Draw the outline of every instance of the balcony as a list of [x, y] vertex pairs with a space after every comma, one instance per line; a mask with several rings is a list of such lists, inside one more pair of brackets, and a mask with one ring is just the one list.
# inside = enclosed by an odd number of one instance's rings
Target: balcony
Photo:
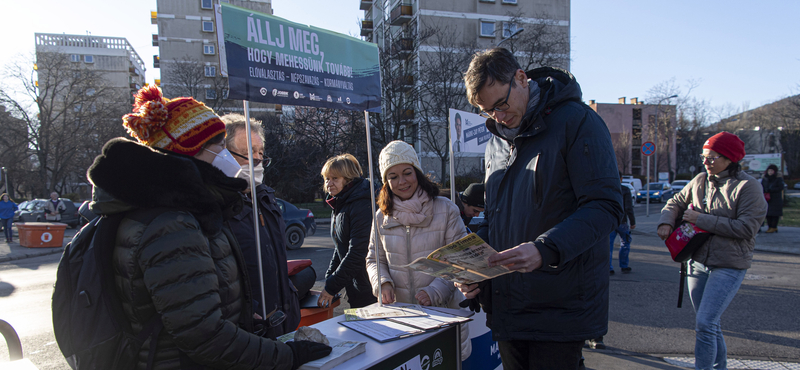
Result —
[[404, 59], [408, 57], [413, 51], [414, 47], [414, 40], [409, 37], [398, 39], [393, 45], [391, 54], [393, 58], [400, 59]]
[[373, 21], [370, 21], [364, 20], [362, 21], [361, 22], [361, 36], [369, 36], [373, 31]]
[[413, 109], [406, 109], [399, 112], [399, 118], [400, 122], [409, 122], [414, 120], [415, 112]]
[[361, 0], [360, 3], [360, 10], [364, 10], [364, 11], [368, 10], [372, 7], [373, 1], [371, 0]]
[[397, 90], [405, 92], [409, 91], [413, 89], [415, 85], [414, 80], [414, 76], [410, 75], [403, 75], [395, 78], [395, 86]]
[[390, 24], [394, 26], [398, 26], [404, 24], [408, 22], [412, 19], [413, 15], [413, 9], [411, 5], [403, 4], [401, 3], [393, 8], [390, 14]]

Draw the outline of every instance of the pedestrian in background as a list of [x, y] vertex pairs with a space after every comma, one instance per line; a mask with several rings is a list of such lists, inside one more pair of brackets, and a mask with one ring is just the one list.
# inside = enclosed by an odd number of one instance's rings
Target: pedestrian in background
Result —
[[[326, 356], [332, 349], [322, 344], [304, 341], [283, 343], [254, 335], [252, 295], [241, 250], [227, 223], [243, 209], [241, 193], [247, 186], [245, 180], [234, 178], [241, 169], [225, 146], [225, 125], [211, 109], [192, 98], [165, 99], [157, 86], [146, 86], [137, 93], [134, 113], [123, 116], [123, 124], [137, 142], [118, 137], [107, 143], [88, 171], [88, 177], [94, 186], [91, 210], [100, 216], [124, 214], [118, 229], [113, 254], [114, 286], [135, 336], [156, 318], [163, 323], [152, 360], [153, 369], [217, 368], [222, 369], [297, 369], [301, 364]], [[141, 369], [147, 368], [149, 345], [139, 350], [137, 363], [130, 366]]]
[[45, 219], [48, 221], [54, 221], [56, 222], [61, 220], [61, 213], [66, 211], [66, 207], [63, 201], [59, 198], [59, 194], [56, 192], [52, 192], [50, 195], [50, 200], [46, 202], [44, 207], [45, 211]]
[[[297, 328], [301, 319], [298, 291], [289, 279], [286, 251], [285, 222], [272, 188], [263, 183], [264, 167], [269, 165], [264, 156], [264, 132], [259, 122], [251, 118], [250, 127], [254, 165], [252, 175], [249, 171], [248, 147], [245, 116], [233, 113], [222, 116], [226, 131], [225, 146], [242, 169], [237, 176], [247, 181], [247, 189], [240, 193], [243, 207], [240, 212], [233, 216], [229, 223], [241, 249], [246, 263], [247, 275], [253, 295], [253, 299], [258, 302], [254, 312], [261, 314], [263, 304], [267, 314], [273, 313], [266, 321], [264, 336], [274, 339]], [[253, 203], [249, 186], [251, 176], [255, 179], [259, 219], [258, 228], [260, 241], [262, 273], [259, 273], [258, 252], [256, 248], [253, 218]], [[263, 281], [264, 295], [262, 299], [261, 286]]]
[[12, 224], [15, 212], [18, 208], [17, 204], [10, 200], [8, 194], [4, 193], [0, 196], [0, 224], [2, 224], [7, 244], [13, 242], [13, 235]]
[[[457, 207], [448, 199], [438, 196], [439, 188], [424, 175], [414, 148], [402, 141], [392, 141], [380, 152], [379, 165], [383, 182], [378, 201], [379, 210], [376, 214], [377, 234], [373, 227], [367, 259], [367, 267], [374, 295], [385, 304], [397, 302], [443, 307], [458, 308], [463, 296], [450, 281], [406, 268], [400, 267], [409, 264], [419, 257], [426, 257], [435, 250], [467, 235]], [[470, 356], [471, 348], [467, 325], [461, 325], [462, 360]], [[376, 253], [380, 255], [380, 276], [378, 270]], [[378, 298], [378, 286], [382, 292]]]
[[472, 183], [462, 192], [460, 192], [456, 198], [456, 204], [459, 208], [462, 220], [468, 229], [472, 219], [484, 211], [485, 203], [484, 196], [485, 198], [485, 189], [483, 183]]
[[[620, 190], [622, 194], [624, 213], [622, 222], [610, 235], [610, 253], [609, 257], [610, 263], [610, 275], [614, 275], [613, 262], [613, 257], [614, 243], [617, 235], [620, 235], [620, 248], [618, 256], [620, 269], [623, 274], [629, 273], [633, 270], [629, 266], [629, 256], [631, 240], [631, 230], [635, 229], [636, 225], [634, 211], [630, 195], [630, 191], [626, 186], [620, 185]], [[622, 174], [620, 171], [620, 181], [622, 181]]]
[[778, 231], [777, 226], [783, 211], [783, 199], [782, 194], [784, 190], [784, 182], [782, 177], [778, 175], [778, 168], [775, 164], [771, 164], [767, 168], [761, 182], [765, 199], [767, 200], [768, 208], [766, 219], [768, 227], [767, 233], [774, 233]]
[[757, 180], [742, 171], [739, 163], [745, 155], [744, 142], [736, 135], [723, 131], [708, 139], [703, 146], [702, 158], [706, 171], [699, 174], [666, 204], [662, 211], [657, 232], [662, 241], [668, 238], [677, 224], [686, 221], [713, 234], [703, 245], [693, 253], [689, 266], [687, 281], [690, 296], [696, 315], [695, 369], [727, 369], [727, 350], [720, 324], [721, 316], [735, 296], [752, 261], [756, 234], [767, 213], [767, 203]]
[[325, 274], [325, 285], [317, 302], [319, 307], [327, 307], [341, 290], [345, 289], [347, 300], [351, 308], [359, 308], [377, 302], [377, 298], [373, 295], [369, 278], [366, 268], [366, 259], [372, 222], [372, 211], [369, 182], [362, 177], [362, 169], [357, 159], [352, 154], [343, 154], [328, 159], [321, 169], [321, 175], [324, 181], [324, 189], [327, 193], [326, 202], [332, 209], [330, 230], [334, 246], [333, 254], [328, 268]]

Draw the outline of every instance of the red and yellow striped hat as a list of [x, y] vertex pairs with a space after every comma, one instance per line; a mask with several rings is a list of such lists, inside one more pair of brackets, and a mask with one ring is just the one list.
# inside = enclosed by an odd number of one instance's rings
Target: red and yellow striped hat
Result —
[[123, 125], [132, 137], [146, 145], [165, 149], [178, 153], [193, 156], [199, 152], [203, 144], [220, 133], [225, 133], [225, 125], [212, 109], [190, 97], [181, 97], [173, 99], [165, 99], [160, 89], [156, 86], [145, 86], [136, 93], [133, 112], [123, 116]]

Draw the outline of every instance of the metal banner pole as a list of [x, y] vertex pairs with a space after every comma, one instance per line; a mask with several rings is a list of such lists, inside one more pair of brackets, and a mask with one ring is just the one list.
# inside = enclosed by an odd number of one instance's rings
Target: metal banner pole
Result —
[[649, 212], [650, 196], [649, 192], [650, 174], [650, 156], [647, 156], [647, 178], [645, 187], [646, 201], [646, 215], [648, 218], [650, 214]]
[[378, 307], [382, 306], [382, 290], [380, 276], [380, 256], [377, 243], [380, 239], [378, 232], [378, 229], [376, 217], [376, 207], [372, 157], [370, 126], [368, 112], [364, 111], [367, 142], [368, 165], [369, 171], [370, 194], [371, 200], [373, 233], [374, 233], [376, 241], [375, 246], [375, 251], [377, 272], [378, 290]]
[[267, 320], [267, 313], [263, 271], [261, 248], [259, 227], [258, 223], [259, 219], [259, 209], [256, 194], [256, 188], [254, 172], [252, 145], [252, 135], [250, 126], [249, 101], [244, 100], [243, 105], [246, 124], [245, 124], [247, 140], [247, 151], [249, 172], [251, 175], [249, 176], [253, 223], [256, 249], [258, 262], [260, 293], [261, 291], [262, 318]]
[[450, 167], [449, 165], [450, 171], [450, 180], [451, 200], [454, 204], [456, 202], [455, 199], [457, 192], [455, 185], [454, 164], [454, 154], [452, 136], [452, 122], [450, 122], [450, 118], [448, 114], [448, 127], [449, 141]]

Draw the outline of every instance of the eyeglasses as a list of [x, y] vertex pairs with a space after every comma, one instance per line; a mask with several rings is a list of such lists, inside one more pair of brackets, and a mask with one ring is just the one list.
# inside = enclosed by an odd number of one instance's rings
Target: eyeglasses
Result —
[[705, 163], [706, 159], [710, 164], [714, 164], [716, 160], [717, 160], [723, 156], [709, 157], [701, 154], [700, 157], [702, 162]]
[[[266, 168], [270, 166], [272, 161], [271, 157], [265, 156], [264, 156], [261, 161], [263, 168]], [[247, 156], [240, 154], [229, 149], [229, 152], [234, 155], [245, 160], [249, 160]]]
[[508, 103], [508, 100], [510, 96], [510, 92], [513, 85], [513, 76], [509, 83], [509, 87], [507, 95], [504, 101], [500, 103], [493, 108], [486, 111], [482, 111], [478, 113], [485, 118], [490, 118], [494, 119], [496, 112], [503, 112], [509, 109], [510, 107]]

